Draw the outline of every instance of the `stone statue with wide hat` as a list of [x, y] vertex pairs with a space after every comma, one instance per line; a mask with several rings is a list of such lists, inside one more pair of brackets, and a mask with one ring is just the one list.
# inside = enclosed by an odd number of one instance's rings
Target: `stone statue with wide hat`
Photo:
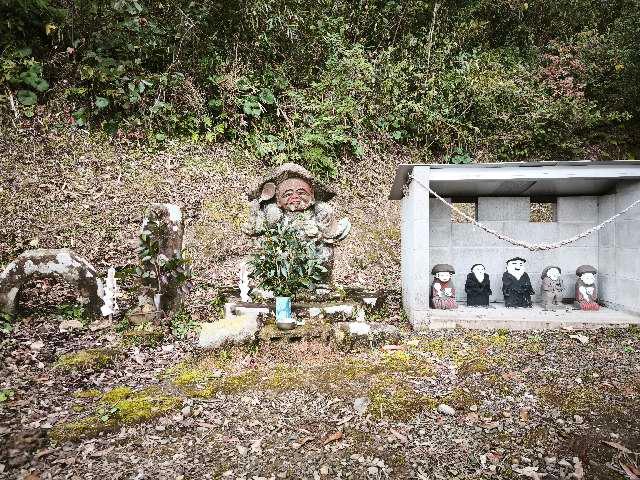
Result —
[[250, 208], [249, 218], [242, 231], [251, 236], [261, 236], [269, 229], [280, 223], [286, 222], [298, 231], [303, 238], [314, 241], [318, 255], [327, 271], [327, 278], [330, 278], [334, 255], [334, 246], [348, 235], [352, 224], [347, 218], [335, 219], [334, 207], [327, 202], [335, 196], [335, 192], [301, 166], [293, 163], [285, 163], [275, 169], [265, 177], [249, 192]]
[[430, 295], [431, 299], [431, 306], [436, 309], [448, 310], [455, 309], [458, 307], [456, 300], [456, 291], [452, 279], [452, 275], [455, 274], [455, 269], [449, 264], [436, 264], [432, 269], [432, 275], [435, 277], [432, 283]]
[[596, 311], [600, 309], [598, 298], [596, 280], [597, 269], [591, 265], [585, 265], [578, 266], [576, 273], [577, 278], [575, 288], [575, 294], [576, 306], [581, 310], [592, 311]]

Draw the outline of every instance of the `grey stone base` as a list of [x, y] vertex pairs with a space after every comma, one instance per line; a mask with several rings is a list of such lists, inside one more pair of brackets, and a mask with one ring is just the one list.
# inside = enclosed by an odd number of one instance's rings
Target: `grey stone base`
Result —
[[529, 309], [519, 309], [507, 308], [502, 304], [492, 304], [495, 308], [478, 308], [462, 306], [455, 310], [438, 310], [434, 309], [410, 312], [409, 319], [415, 331], [459, 328], [478, 329], [539, 330], [565, 328], [588, 329], [603, 327], [626, 327], [633, 324], [640, 325], [640, 316], [635, 315], [603, 307], [597, 312], [574, 310], [570, 307], [555, 311], [544, 311], [538, 304]]

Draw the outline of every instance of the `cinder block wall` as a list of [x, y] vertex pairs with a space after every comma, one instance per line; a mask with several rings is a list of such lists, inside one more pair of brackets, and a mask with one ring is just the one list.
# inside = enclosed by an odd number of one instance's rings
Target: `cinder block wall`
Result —
[[[457, 272], [454, 278], [458, 299], [465, 300], [464, 283], [471, 266], [476, 263], [483, 263], [490, 275], [493, 294], [490, 301], [502, 302], [502, 275], [506, 267], [505, 260], [519, 255], [527, 260], [527, 270], [536, 293], [534, 300], [540, 300], [541, 271], [548, 265], [558, 265], [562, 270], [565, 287], [564, 297], [574, 298], [575, 270], [577, 266], [587, 263], [598, 267], [598, 246], [599, 236], [595, 234], [563, 248], [544, 252], [531, 252], [498, 239], [471, 224], [461, 223], [452, 223], [450, 210], [437, 199], [430, 199], [430, 264], [451, 263]], [[478, 197], [478, 220], [496, 231], [503, 232], [513, 238], [533, 243], [550, 243], [570, 237], [590, 228], [598, 223], [599, 214], [598, 197], [584, 196], [580, 197], [558, 197], [557, 202], [557, 221], [552, 223], [529, 223], [530, 210], [529, 197]]]
[[[631, 210], [598, 232], [598, 258], [600, 296], [609, 307], [632, 312], [640, 313], [640, 206]], [[598, 216], [599, 223], [607, 219], [640, 198], [640, 182], [634, 181], [622, 181], [617, 185], [616, 193], [600, 197]]]

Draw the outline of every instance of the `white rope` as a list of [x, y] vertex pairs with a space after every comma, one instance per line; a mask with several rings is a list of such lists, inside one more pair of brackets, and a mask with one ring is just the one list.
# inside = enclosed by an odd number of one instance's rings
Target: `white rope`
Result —
[[494, 230], [480, 223], [460, 210], [440, 196], [439, 194], [412, 175], [409, 175], [411, 179], [427, 190], [448, 207], [462, 217], [479, 228], [498, 238], [514, 245], [523, 247], [531, 251], [537, 251], [557, 249], [565, 245], [573, 243], [598, 231], [619, 217], [640, 204], [640, 199], [635, 201], [624, 209], [603, 222], [579, 234], [564, 240], [549, 244], [533, 244], [523, 241], [515, 239]]

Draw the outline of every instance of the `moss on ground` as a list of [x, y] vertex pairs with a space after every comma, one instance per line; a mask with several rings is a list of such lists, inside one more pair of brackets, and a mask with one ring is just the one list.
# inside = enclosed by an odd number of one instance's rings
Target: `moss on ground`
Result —
[[182, 400], [177, 397], [164, 395], [158, 389], [144, 389], [136, 392], [128, 387], [119, 387], [105, 393], [101, 398], [99, 407], [83, 418], [75, 421], [58, 423], [49, 433], [51, 440], [58, 442], [75, 441], [79, 439], [93, 437], [104, 431], [113, 431], [125, 425], [131, 425], [141, 423], [163, 415], [181, 405]]
[[543, 426], [540, 426], [529, 429], [522, 438], [522, 443], [525, 447], [530, 448], [535, 448], [539, 446], [543, 446], [548, 444], [549, 435], [549, 431], [548, 427]]
[[415, 353], [400, 351], [397, 351], [383, 354], [381, 361], [382, 367], [384, 372], [393, 373], [400, 373], [409, 374], [415, 376], [427, 377], [432, 376], [434, 372], [431, 362]]
[[113, 389], [106, 392], [101, 396], [100, 401], [109, 404], [113, 404], [125, 399], [132, 395], [133, 389], [129, 387], [117, 387]]
[[374, 417], [383, 418], [388, 418], [394, 420], [408, 420], [422, 411], [435, 408], [438, 402], [433, 398], [419, 393], [412, 388], [404, 384], [399, 384], [389, 379], [379, 381], [370, 388], [368, 395], [371, 402], [369, 406], [369, 411]]
[[156, 328], [152, 327], [140, 328], [137, 327], [123, 332], [122, 337], [123, 343], [127, 346], [144, 346], [153, 347], [159, 345], [163, 341], [165, 334], [164, 332]]
[[458, 376], [463, 377], [469, 376], [474, 374], [478, 374], [485, 373], [489, 371], [489, 360], [485, 357], [475, 357], [462, 360], [458, 368]]
[[193, 397], [206, 398], [210, 398], [219, 393], [226, 394], [234, 394], [254, 388], [259, 384], [260, 378], [257, 369], [250, 369], [234, 374], [228, 373], [216, 376], [214, 371], [205, 369], [201, 367], [190, 367], [185, 366], [172, 378], [172, 383], [177, 387], [185, 394]]
[[541, 399], [546, 403], [552, 406], [559, 408], [561, 412], [568, 415], [581, 414], [587, 414], [594, 409], [604, 414], [615, 413], [616, 406], [611, 403], [601, 389], [592, 385], [563, 386], [555, 384], [550, 384], [539, 388], [537, 392]]
[[338, 361], [329, 361], [318, 364], [281, 362], [269, 367], [262, 367], [234, 371], [231, 363], [227, 361], [222, 362], [214, 356], [208, 356], [167, 371], [167, 375], [173, 384], [185, 394], [192, 397], [209, 398], [219, 394], [236, 394], [251, 390], [267, 390], [284, 391], [301, 389], [344, 397], [369, 396], [371, 403], [369, 409], [374, 415], [394, 419], [407, 419], [426, 409], [433, 408], [438, 404], [434, 399], [416, 392], [410, 380], [417, 377], [434, 376], [433, 361], [421, 352], [404, 351], [382, 352], [374, 352], [366, 356], [348, 357]]
[[476, 392], [474, 392], [469, 389], [457, 388], [444, 398], [442, 402], [457, 409], [464, 410], [468, 410], [470, 406], [480, 404], [482, 397]]
[[99, 398], [103, 395], [101, 391], [97, 389], [88, 389], [86, 390], [81, 390], [77, 391], [72, 395], [76, 398], [85, 399], [92, 399]]
[[262, 386], [274, 390], [291, 390], [301, 388], [308, 380], [303, 369], [299, 367], [283, 364], [278, 364], [262, 382]]
[[85, 349], [73, 353], [61, 355], [54, 366], [57, 369], [68, 371], [90, 369], [96, 370], [105, 368], [112, 364], [120, 352], [112, 349]]

